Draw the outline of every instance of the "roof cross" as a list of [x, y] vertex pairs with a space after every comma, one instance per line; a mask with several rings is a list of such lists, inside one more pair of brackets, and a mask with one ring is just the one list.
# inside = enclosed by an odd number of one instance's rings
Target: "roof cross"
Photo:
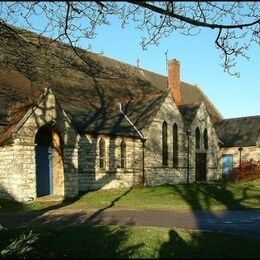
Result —
[[139, 68], [140, 61], [139, 57], [136, 61], [137, 63], [137, 67]]

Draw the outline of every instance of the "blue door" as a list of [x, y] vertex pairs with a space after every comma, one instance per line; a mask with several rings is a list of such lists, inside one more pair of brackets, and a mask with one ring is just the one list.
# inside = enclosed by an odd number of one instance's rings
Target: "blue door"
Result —
[[48, 154], [49, 170], [49, 194], [53, 194], [53, 160], [52, 151], [52, 147], [48, 147]]
[[36, 179], [37, 197], [48, 195], [53, 193], [53, 187], [52, 189], [53, 184], [52, 177], [52, 152], [51, 147], [47, 146], [41, 146], [37, 145], [35, 149], [36, 155]]
[[226, 154], [222, 156], [222, 172], [223, 176], [227, 176], [230, 175], [233, 168], [233, 155], [231, 154]]

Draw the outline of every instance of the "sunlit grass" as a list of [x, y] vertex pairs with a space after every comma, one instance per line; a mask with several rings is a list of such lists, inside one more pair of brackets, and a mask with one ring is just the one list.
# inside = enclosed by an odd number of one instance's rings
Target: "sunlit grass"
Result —
[[188, 185], [184, 184], [168, 185], [157, 187], [134, 188], [130, 189], [127, 188], [104, 190], [91, 191], [80, 195], [77, 199], [66, 201], [58, 205], [53, 203], [34, 202], [26, 204], [21, 204], [16, 202], [12, 202], [4, 200], [0, 200], [0, 211], [21, 210], [25, 211], [30, 210], [35, 210], [46, 209], [56, 205], [58, 207], [63, 207], [71, 209], [88, 209], [113, 208], [152, 209], [171, 209], [182, 210], [190, 209], [195, 210], [234, 209], [253, 209], [260, 208], [260, 180], [237, 183], [232, 183], [225, 186], [221, 182], [205, 183], [193, 183]]
[[107, 207], [112, 204], [116, 208], [150, 208], [173, 209], [201, 209], [205, 210], [220, 209], [233, 209], [254, 208], [260, 208], [260, 189], [256, 186], [260, 185], [260, 181], [259, 181], [244, 182], [242, 183], [230, 184], [225, 187], [219, 182], [207, 184], [208, 183], [193, 183], [188, 185], [184, 184], [170, 185], [166, 185], [158, 187], [135, 188], [131, 189], [114, 189], [106, 191], [102, 190], [90, 192], [82, 196], [77, 203], [83, 203], [89, 207], [98, 208]]

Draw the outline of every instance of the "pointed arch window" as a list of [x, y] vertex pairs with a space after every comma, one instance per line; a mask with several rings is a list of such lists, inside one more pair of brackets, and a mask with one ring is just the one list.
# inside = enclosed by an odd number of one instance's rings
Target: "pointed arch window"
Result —
[[99, 167], [102, 169], [106, 168], [105, 167], [105, 160], [106, 162], [105, 153], [105, 141], [102, 137], [99, 142]]
[[162, 164], [163, 166], [167, 166], [168, 164], [168, 148], [167, 127], [167, 123], [164, 121], [162, 125]]
[[207, 150], [208, 150], [208, 135], [206, 127], [204, 130], [204, 137], [203, 135], [204, 139], [204, 149]]
[[198, 127], [197, 127], [195, 131], [196, 141], [196, 149], [200, 149], [200, 131]]
[[173, 167], [176, 168], [178, 167], [178, 127], [176, 123], [173, 126]]
[[126, 168], [126, 143], [124, 139], [123, 139], [121, 143], [121, 148], [120, 146], [121, 150], [121, 168]]

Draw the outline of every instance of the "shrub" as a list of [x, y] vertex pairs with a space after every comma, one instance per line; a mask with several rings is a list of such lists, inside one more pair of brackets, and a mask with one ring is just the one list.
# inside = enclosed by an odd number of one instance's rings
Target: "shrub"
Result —
[[251, 159], [246, 161], [241, 162], [241, 166], [235, 167], [232, 170], [231, 177], [231, 181], [237, 181], [250, 180], [254, 180], [260, 178], [260, 161], [257, 161], [257, 162]]
[[39, 238], [39, 235], [34, 233], [31, 230], [28, 234], [24, 233], [23, 233], [18, 237], [13, 240], [12, 241], [5, 249], [0, 252], [0, 257], [2, 256], [3, 258], [14, 257], [14, 256], [18, 258], [22, 257], [23, 258], [22, 256], [33, 250], [35, 244]]

